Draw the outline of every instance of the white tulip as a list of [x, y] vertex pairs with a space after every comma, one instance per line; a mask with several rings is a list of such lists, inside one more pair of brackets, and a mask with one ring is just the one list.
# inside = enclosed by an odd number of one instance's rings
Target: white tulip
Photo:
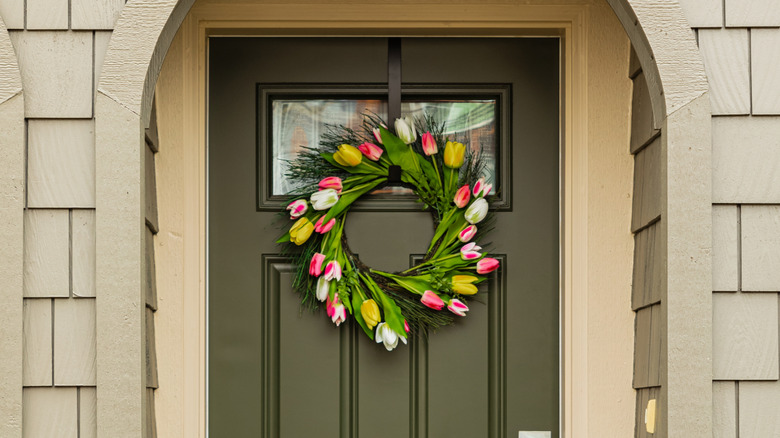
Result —
[[310, 198], [310, 202], [315, 210], [324, 210], [328, 209], [337, 203], [339, 199], [338, 192], [334, 189], [324, 189], [313, 193]]
[[399, 338], [405, 345], [407, 342], [406, 338], [397, 334], [391, 327], [384, 322], [382, 322], [377, 325], [375, 339], [377, 343], [383, 343], [387, 351], [392, 351], [398, 344]]
[[470, 205], [464, 214], [466, 219], [470, 224], [474, 224], [478, 223], [483, 220], [486, 216], [488, 211], [488, 205], [487, 201], [483, 198], [478, 198]]
[[319, 277], [316, 288], [316, 297], [320, 302], [324, 302], [327, 298], [329, 293], [330, 282], [323, 277]]
[[413, 121], [408, 117], [404, 117], [395, 120], [395, 127], [396, 135], [406, 144], [410, 144], [415, 142], [417, 135], [415, 127]]

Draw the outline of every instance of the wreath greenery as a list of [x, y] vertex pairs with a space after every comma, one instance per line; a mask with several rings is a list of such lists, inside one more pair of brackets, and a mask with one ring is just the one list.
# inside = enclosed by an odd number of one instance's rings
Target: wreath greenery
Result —
[[[452, 323], [455, 315], [466, 316], [467, 298], [477, 293], [477, 285], [486, 279], [484, 275], [498, 268], [499, 262], [483, 253], [476, 241], [490, 229], [490, 213], [486, 199], [492, 188], [481, 175], [484, 169], [479, 153], [471, 153], [463, 144], [444, 139], [444, 125], [427, 115], [420, 119], [397, 119], [394, 125], [395, 133], [390, 132], [380, 118], [373, 114], [366, 114], [359, 132], [343, 126], [331, 126], [318, 148], [307, 148], [291, 163], [287, 176], [303, 184], [286, 208], [295, 224], [276, 243], [287, 243], [297, 268], [294, 286], [302, 295], [303, 303], [317, 307], [324, 301], [328, 315], [338, 327], [351, 314], [368, 337], [392, 350], [412, 332], [433, 329]], [[375, 189], [388, 184], [403, 185], [412, 189], [422, 203], [432, 213], [435, 231], [425, 256], [419, 264], [403, 272], [390, 273], [370, 268], [351, 252], [344, 231], [348, 211], [356, 200]], [[438, 149], [439, 144], [446, 144], [442, 154]]]

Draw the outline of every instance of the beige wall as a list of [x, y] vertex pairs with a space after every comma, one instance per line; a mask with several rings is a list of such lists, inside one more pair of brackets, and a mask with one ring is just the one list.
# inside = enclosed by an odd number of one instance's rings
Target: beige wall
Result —
[[778, 294], [780, 288], [780, 142], [780, 8], [774, 0], [716, 0], [680, 0], [691, 27], [696, 34], [709, 81], [712, 107], [713, 237], [713, 437], [767, 437], [780, 435], [780, 365], [778, 359]]

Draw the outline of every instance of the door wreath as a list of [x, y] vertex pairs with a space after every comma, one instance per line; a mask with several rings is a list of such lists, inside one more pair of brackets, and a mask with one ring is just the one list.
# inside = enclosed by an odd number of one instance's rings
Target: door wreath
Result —
[[[478, 292], [477, 285], [487, 279], [484, 275], [500, 267], [497, 259], [488, 257], [476, 243], [490, 228], [489, 196], [493, 187], [481, 176], [484, 166], [479, 153], [472, 153], [464, 144], [444, 139], [444, 125], [427, 115], [420, 119], [396, 119], [393, 134], [376, 115], [369, 114], [364, 117], [362, 129], [358, 131], [342, 126], [332, 126], [318, 148], [307, 148], [291, 163], [287, 176], [304, 184], [286, 208], [294, 225], [276, 242], [286, 244], [296, 267], [294, 286], [302, 295], [302, 302], [317, 307], [324, 301], [328, 316], [338, 326], [351, 315], [369, 337], [391, 351], [401, 342], [406, 343], [409, 332], [435, 329], [453, 322], [453, 316], [465, 316], [468, 310], [467, 299]], [[350, 251], [344, 229], [348, 211], [354, 202], [373, 190], [388, 183], [410, 187], [422, 203], [432, 213], [435, 231], [425, 256], [419, 264], [402, 272], [391, 273], [370, 268]], [[440, 144], [445, 144], [443, 153], [439, 153]]]

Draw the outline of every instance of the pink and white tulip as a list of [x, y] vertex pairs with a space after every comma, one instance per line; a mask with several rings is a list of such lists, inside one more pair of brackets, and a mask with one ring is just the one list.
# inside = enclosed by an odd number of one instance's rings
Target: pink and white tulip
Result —
[[387, 351], [392, 351], [398, 345], [398, 341], [401, 340], [405, 345], [407, 342], [406, 337], [396, 333], [386, 322], [382, 322], [377, 325], [375, 339], [377, 343], [383, 343]]
[[342, 322], [346, 321], [346, 309], [344, 305], [340, 302], [338, 295], [334, 295], [334, 299], [332, 300], [328, 297], [326, 305], [328, 315], [336, 326], [339, 326]]
[[468, 185], [465, 185], [458, 189], [454, 197], [453, 201], [458, 208], [462, 208], [466, 206], [470, 199], [470, 189]]
[[479, 252], [482, 248], [479, 246], [477, 246], [475, 242], [470, 242], [462, 247], [460, 251], [461, 253], [461, 258], [464, 260], [474, 260], [478, 259], [483, 255]]
[[427, 157], [428, 156], [438, 153], [437, 145], [434, 138], [430, 132], [427, 132], [422, 135], [422, 145], [423, 151]]
[[320, 181], [318, 186], [320, 190], [330, 189], [334, 189], [339, 195], [341, 192], [343, 187], [341, 178], [337, 177], [327, 177]]
[[378, 161], [383, 154], [384, 150], [378, 146], [372, 143], [368, 142], [361, 144], [358, 148], [364, 156], [373, 161]]
[[316, 222], [314, 227], [314, 231], [319, 233], [324, 234], [331, 230], [335, 224], [336, 220], [333, 218], [323, 225], [322, 220], [323, 222], [324, 216], [322, 216]]
[[473, 190], [473, 195], [476, 197], [484, 197], [489, 195], [492, 189], [492, 185], [485, 182], [485, 177], [481, 177], [474, 185]]
[[447, 308], [453, 313], [460, 316], [466, 316], [466, 314], [469, 310], [468, 306], [464, 303], [457, 299], [452, 298], [447, 304]]
[[324, 302], [327, 298], [329, 294], [330, 285], [330, 281], [327, 280], [323, 277], [319, 277], [316, 288], [316, 297], [320, 302]]
[[296, 219], [305, 214], [308, 208], [308, 203], [304, 199], [300, 199], [290, 203], [286, 208], [286, 210], [290, 210], [290, 219]]
[[470, 241], [473, 238], [477, 231], [477, 229], [476, 225], [470, 225], [465, 228], [458, 234], [458, 238], [461, 242], [465, 243]]
[[422, 296], [421, 299], [422, 304], [432, 309], [436, 310], [440, 310], [444, 307], [445, 303], [437, 294], [430, 290], [426, 290]]
[[334, 280], [340, 281], [342, 276], [342, 271], [340, 265], [337, 260], [331, 260], [326, 266], [324, 270], [324, 278], [329, 281]]
[[381, 132], [379, 128], [377, 127], [378, 128], [373, 128], [372, 132], [374, 137], [379, 144], [383, 144], [383, 142], [381, 136]]
[[478, 274], [484, 274], [489, 273], [495, 270], [499, 267], [500, 263], [499, 261], [493, 258], [484, 258], [478, 262], [476, 267]]
[[322, 272], [322, 265], [325, 259], [325, 255], [320, 253], [315, 253], [311, 260], [309, 270], [309, 274], [313, 276], [320, 276]]

